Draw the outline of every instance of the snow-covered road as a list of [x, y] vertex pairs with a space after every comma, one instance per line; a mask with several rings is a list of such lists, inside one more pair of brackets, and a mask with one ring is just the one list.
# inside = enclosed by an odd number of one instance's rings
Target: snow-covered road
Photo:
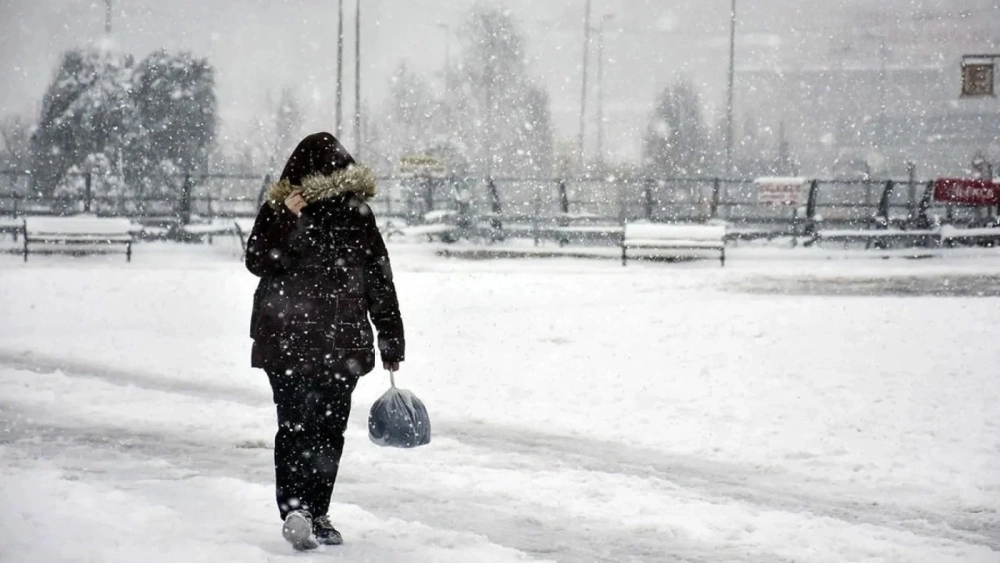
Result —
[[[393, 248], [411, 346], [402, 381], [426, 401], [436, 424], [432, 446], [414, 451], [379, 449], [366, 442], [366, 409], [385, 386], [376, 373], [360, 385], [332, 516], [349, 543], [320, 555], [351, 561], [1000, 561], [1000, 382], [996, 378], [999, 299], [964, 290], [943, 298], [939, 279], [971, 279], [988, 288], [1000, 277], [1000, 256], [919, 262], [893, 261], [751, 260], [723, 270], [702, 263], [630, 265], [560, 261], [466, 263], [437, 260], [418, 248]], [[141, 248], [132, 266], [102, 259], [43, 258], [26, 266], [0, 256], [0, 421], [0, 561], [276, 561], [296, 557], [280, 539], [272, 500], [270, 455], [274, 416], [265, 378], [246, 367], [245, 324], [253, 282], [222, 250], [174, 249]], [[844, 278], [868, 289], [859, 297], [818, 289]], [[936, 289], [873, 295], [909, 277]]]

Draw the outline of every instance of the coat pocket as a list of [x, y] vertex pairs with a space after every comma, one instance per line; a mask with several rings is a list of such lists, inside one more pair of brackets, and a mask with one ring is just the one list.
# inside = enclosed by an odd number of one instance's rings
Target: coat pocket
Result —
[[338, 315], [335, 330], [335, 345], [339, 350], [354, 349], [371, 349], [373, 345], [373, 335], [368, 319], [364, 299], [352, 297], [342, 297], [337, 300]]

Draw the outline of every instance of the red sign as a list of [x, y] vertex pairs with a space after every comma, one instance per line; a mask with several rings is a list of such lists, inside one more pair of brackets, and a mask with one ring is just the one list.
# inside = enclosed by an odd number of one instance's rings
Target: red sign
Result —
[[936, 180], [934, 187], [934, 198], [935, 202], [960, 204], [978, 206], [995, 206], [1000, 205], [1000, 185], [986, 180], [972, 179], [959, 179], [944, 178]]
[[794, 206], [798, 206], [802, 198], [803, 193], [806, 180], [801, 178], [780, 178], [764, 177], [755, 180], [758, 190], [758, 201], [762, 204], [779, 206], [783, 205]]

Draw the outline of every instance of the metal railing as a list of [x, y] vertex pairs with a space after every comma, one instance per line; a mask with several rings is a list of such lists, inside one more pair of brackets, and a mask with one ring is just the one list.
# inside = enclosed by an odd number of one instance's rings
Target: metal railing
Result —
[[[376, 213], [420, 222], [428, 211], [449, 209], [464, 217], [467, 223], [485, 222], [494, 230], [516, 231], [514, 224], [593, 224], [618, 225], [637, 220], [660, 222], [725, 222], [749, 237], [814, 232], [819, 226], [841, 228], [923, 228], [935, 222], [974, 225], [996, 221], [997, 209], [937, 205], [931, 200], [932, 182], [909, 180], [812, 180], [807, 183], [804, 199], [799, 205], [777, 206], [761, 203], [754, 179], [720, 178], [626, 177], [590, 178], [447, 178], [438, 180], [384, 177], [379, 179], [381, 194], [370, 202]], [[0, 216], [88, 214], [130, 217], [140, 222], [169, 222], [185, 224], [219, 218], [254, 217], [271, 177], [246, 174], [195, 174], [170, 177], [171, 182], [148, 196], [131, 189], [128, 196], [115, 193], [115, 182], [94, 172], [68, 176], [56, 195], [42, 196], [32, 191], [31, 175], [25, 172], [0, 170]]]

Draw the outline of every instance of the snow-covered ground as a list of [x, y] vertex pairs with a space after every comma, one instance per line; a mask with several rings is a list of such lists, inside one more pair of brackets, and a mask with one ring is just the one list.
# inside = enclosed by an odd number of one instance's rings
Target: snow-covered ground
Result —
[[[367, 407], [388, 387], [385, 375], [373, 372], [360, 384], [331, 516], [348, 543], [308, 557], [363, 561], [797, 561], [1000, 562], [1000, 253], [960, 251], [924, 260], [873, 260], [858, 252], [827, 258], [819, 252], [734, 250], [724, 270], [711, 260], [674, 264], [561, 259], [463, 261], [438, 258], [425, 245], [391, 245], [408, 336], [408, 358], [398, 379], [425, 401], [434, 421], [434, 442], [419, 450], [381, 449], [367, 442]], [[140, 244], [130, 265], [120, 256], [0, 258], [0, 561], [280, 561], [299, 557], [281, 540], [271, 483], [274, 413], [265, 376], [248, 367], [247, 322], [255, 280], [243, 270], [231, 239], [210, 246]]]

